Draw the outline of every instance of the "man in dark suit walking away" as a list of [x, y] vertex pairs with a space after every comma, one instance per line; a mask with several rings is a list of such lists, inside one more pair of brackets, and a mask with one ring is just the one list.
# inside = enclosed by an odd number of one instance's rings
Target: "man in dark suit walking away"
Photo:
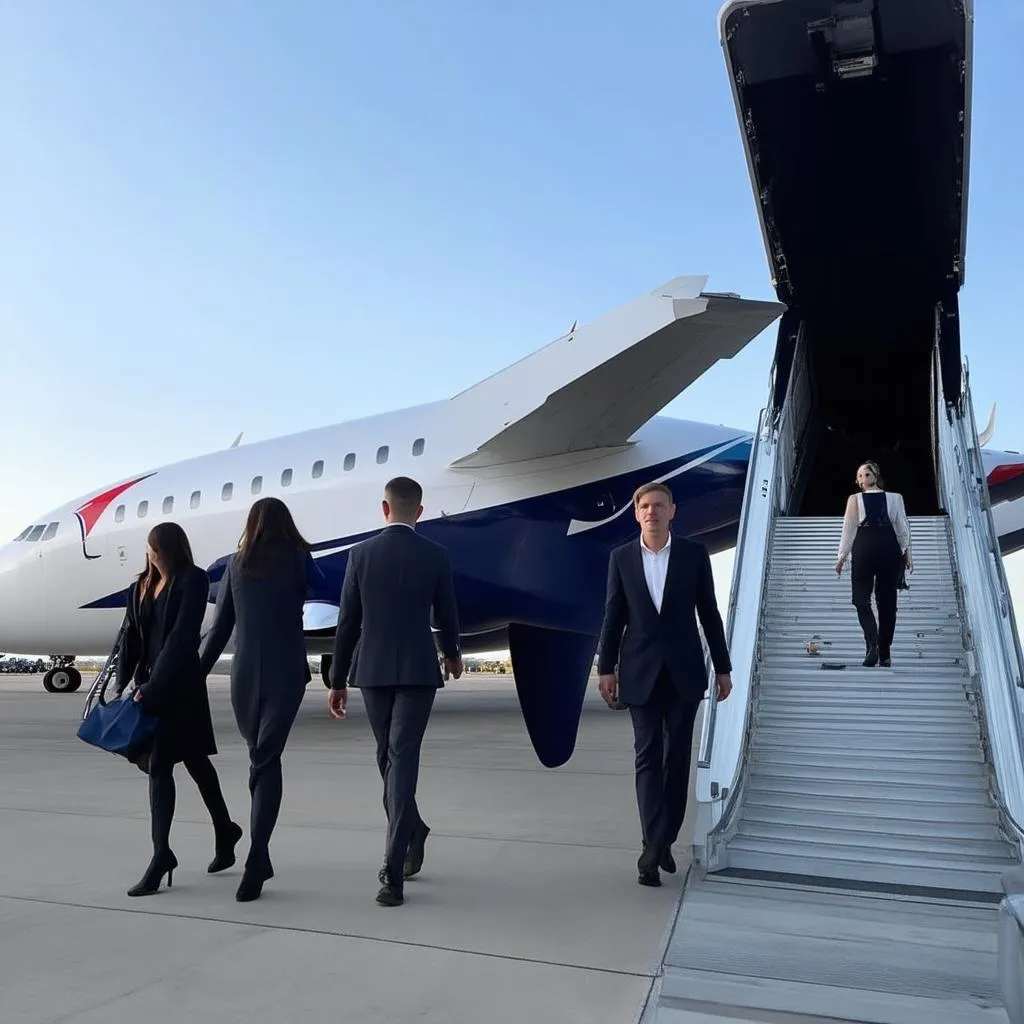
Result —
[[[365, 708], [377, 743], [377, 760], [384, 782], [384, 803], [388, 822], [385, 861], [378, 875], [381, 886], [376, 902], [387, 907], [404, 903], [403, 882], [421, 869], [428, 829], [419, 814], [416, 799], [421, 744], [437, 690], [450, 675], [457, 679], [462, 673], [459, 624], [450, 561], [446, 549], [416, 533], [415, 524], [423, 512], [421, 485], [408, 477], [396, 477], [386, 484], [382, 507], [387, 526], [381, 533], [351, 549], [343, 583], [332, 665], [329, 712], [335, 719], [344, 717], [350, 669], [352, 685], [361, 689]], [[431, 627], [431, 609], [438, 627], [444, 659], [443, 679]]]
[[693, 729], [697, 709], [707, 690], [705, 659], [695, 617], [699, 616], [716, 674], [717, 698], [724, 701], [731, 690], [731, 666], [722, 622], [716, 601], [709, 555], [705, 548], [670, 531], [676, 508], [670, 489], [662, 483], [642, 485], [634, 495], [634, 514], [640, 526], [640, 538], [614, 549], [610, 556], [605, 613], [599, 644], [598, 672], [600, 693], [609, 706], [629, 706], [634, 732], [636, 789], [643, 841], [638, 866], [640, 885], [660, 886], [659, 867], [671, 873], [677, 869], [670, 849], [678, 836], [686, 812]]

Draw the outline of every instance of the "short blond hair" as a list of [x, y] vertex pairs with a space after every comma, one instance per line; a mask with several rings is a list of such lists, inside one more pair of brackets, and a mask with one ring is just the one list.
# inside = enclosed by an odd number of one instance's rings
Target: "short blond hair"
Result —
[[670, 504], [674, 504], [674, 497], [670, 489], [666, 484], [659, 482], [652, 482], [641, 485], [634, 493], [633, 502], [635, 507], [639, 505], [641, 498], [650, 493], [657, 492], [664, 494], [668, 499]]

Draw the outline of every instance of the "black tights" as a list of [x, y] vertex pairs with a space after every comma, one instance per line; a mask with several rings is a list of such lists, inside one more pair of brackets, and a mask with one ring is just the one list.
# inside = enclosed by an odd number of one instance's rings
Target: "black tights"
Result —
[[[170, 849], [169, 836], [175, 808], [176, 792], [172, 764], [150, 769], [149, 783], [152, 835], [154, 852], [159, 853]], [[232, 822], [221, 789], [217, 772], [208, 756], [184, 760], [185, 767], [195, 782], [210, 815], [216, 835], [223, 835]]]

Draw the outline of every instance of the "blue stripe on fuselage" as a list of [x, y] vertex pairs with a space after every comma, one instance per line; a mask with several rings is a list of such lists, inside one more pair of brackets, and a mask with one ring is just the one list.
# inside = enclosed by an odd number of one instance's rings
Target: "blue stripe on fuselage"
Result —
[[[472, 633], [502, 627], [511, 621], [588, 633], [596, 632], [600, 625], [609, 550], [636, 535], [637, 525], [629, 510], [607, 522], [601, 522], [629, 503], [636, 488], [647, 481], [669, 475], [720, 446], [716, 445], [625, 474], [497, 506], [419, 523], [418, 532], [446, 547], [451, 558], [463, 632]], [[752, 440], [740, 437], [728, 450], [667, 480], [678, 506], [674, 528], [681, 535], [704, 541], [715, 551], [734, 542]], [[312, 550], [326, 581], [312, 598], [337, 604], [350, 547], [379, 533], [379, 529], [315, 542]], [[82, 606], [89, 609], [125, 607], [127, 589]], [[213, 601], [229, 554], [209, 566]], [[571, 520], [602, 524], [567, 537]]]

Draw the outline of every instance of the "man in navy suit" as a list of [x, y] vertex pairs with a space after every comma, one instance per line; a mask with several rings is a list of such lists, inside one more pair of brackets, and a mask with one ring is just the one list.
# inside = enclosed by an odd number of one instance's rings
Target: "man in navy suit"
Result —
[[352, 685], [361, 689], [366, 712], [377, 743], [377, 762], [384, 781], [384, 802], [388, 823], [385, 860], [378, 876], [381, 886], [376, 901], [385, 907], [404, 903], [403, 880], [421, 870], [428, 828], [420, 816], [416, 797], [421, 745], [436, 693], [444, 684], [431, 628], [431, 610], [436, 618], [444, 660], [444, 678], [461, 676], [460, 629], [449, 556], [445, 548], [415, 532], [415, 524], [423, 512], [421, 485], [407, 477], [397, 477], [386, 483], [382, 508], [387, 526], [379, 535], [354, 547], [350, 552], [342, 588], [331, 675], [329, 712], [334, 719], [344, 717], [350, 669]]
[[640, 526], [640, 538], [612, 550], [609, 564], [605, 613], [599, 644], [598, 668], [600, 693], [610, 707], [628, 705], [634, 730], [636, 791], [644, 845], [638, 864], [640, 885], [660, 886], [659, 866], [672, 874], [676, 869], [671, 850], [685, 818], [694, 721], [708, 684], [703, 648], [696, 620], [698, 615], [715, 669], [718, 700], [726, 699], [731, 690], [731, 663], [716, 599], [709, 555], [705, 547], [670, 532], [676, 509], [671, 491], [661, 482], [641, 486], [634, 495], [634, 514]]

